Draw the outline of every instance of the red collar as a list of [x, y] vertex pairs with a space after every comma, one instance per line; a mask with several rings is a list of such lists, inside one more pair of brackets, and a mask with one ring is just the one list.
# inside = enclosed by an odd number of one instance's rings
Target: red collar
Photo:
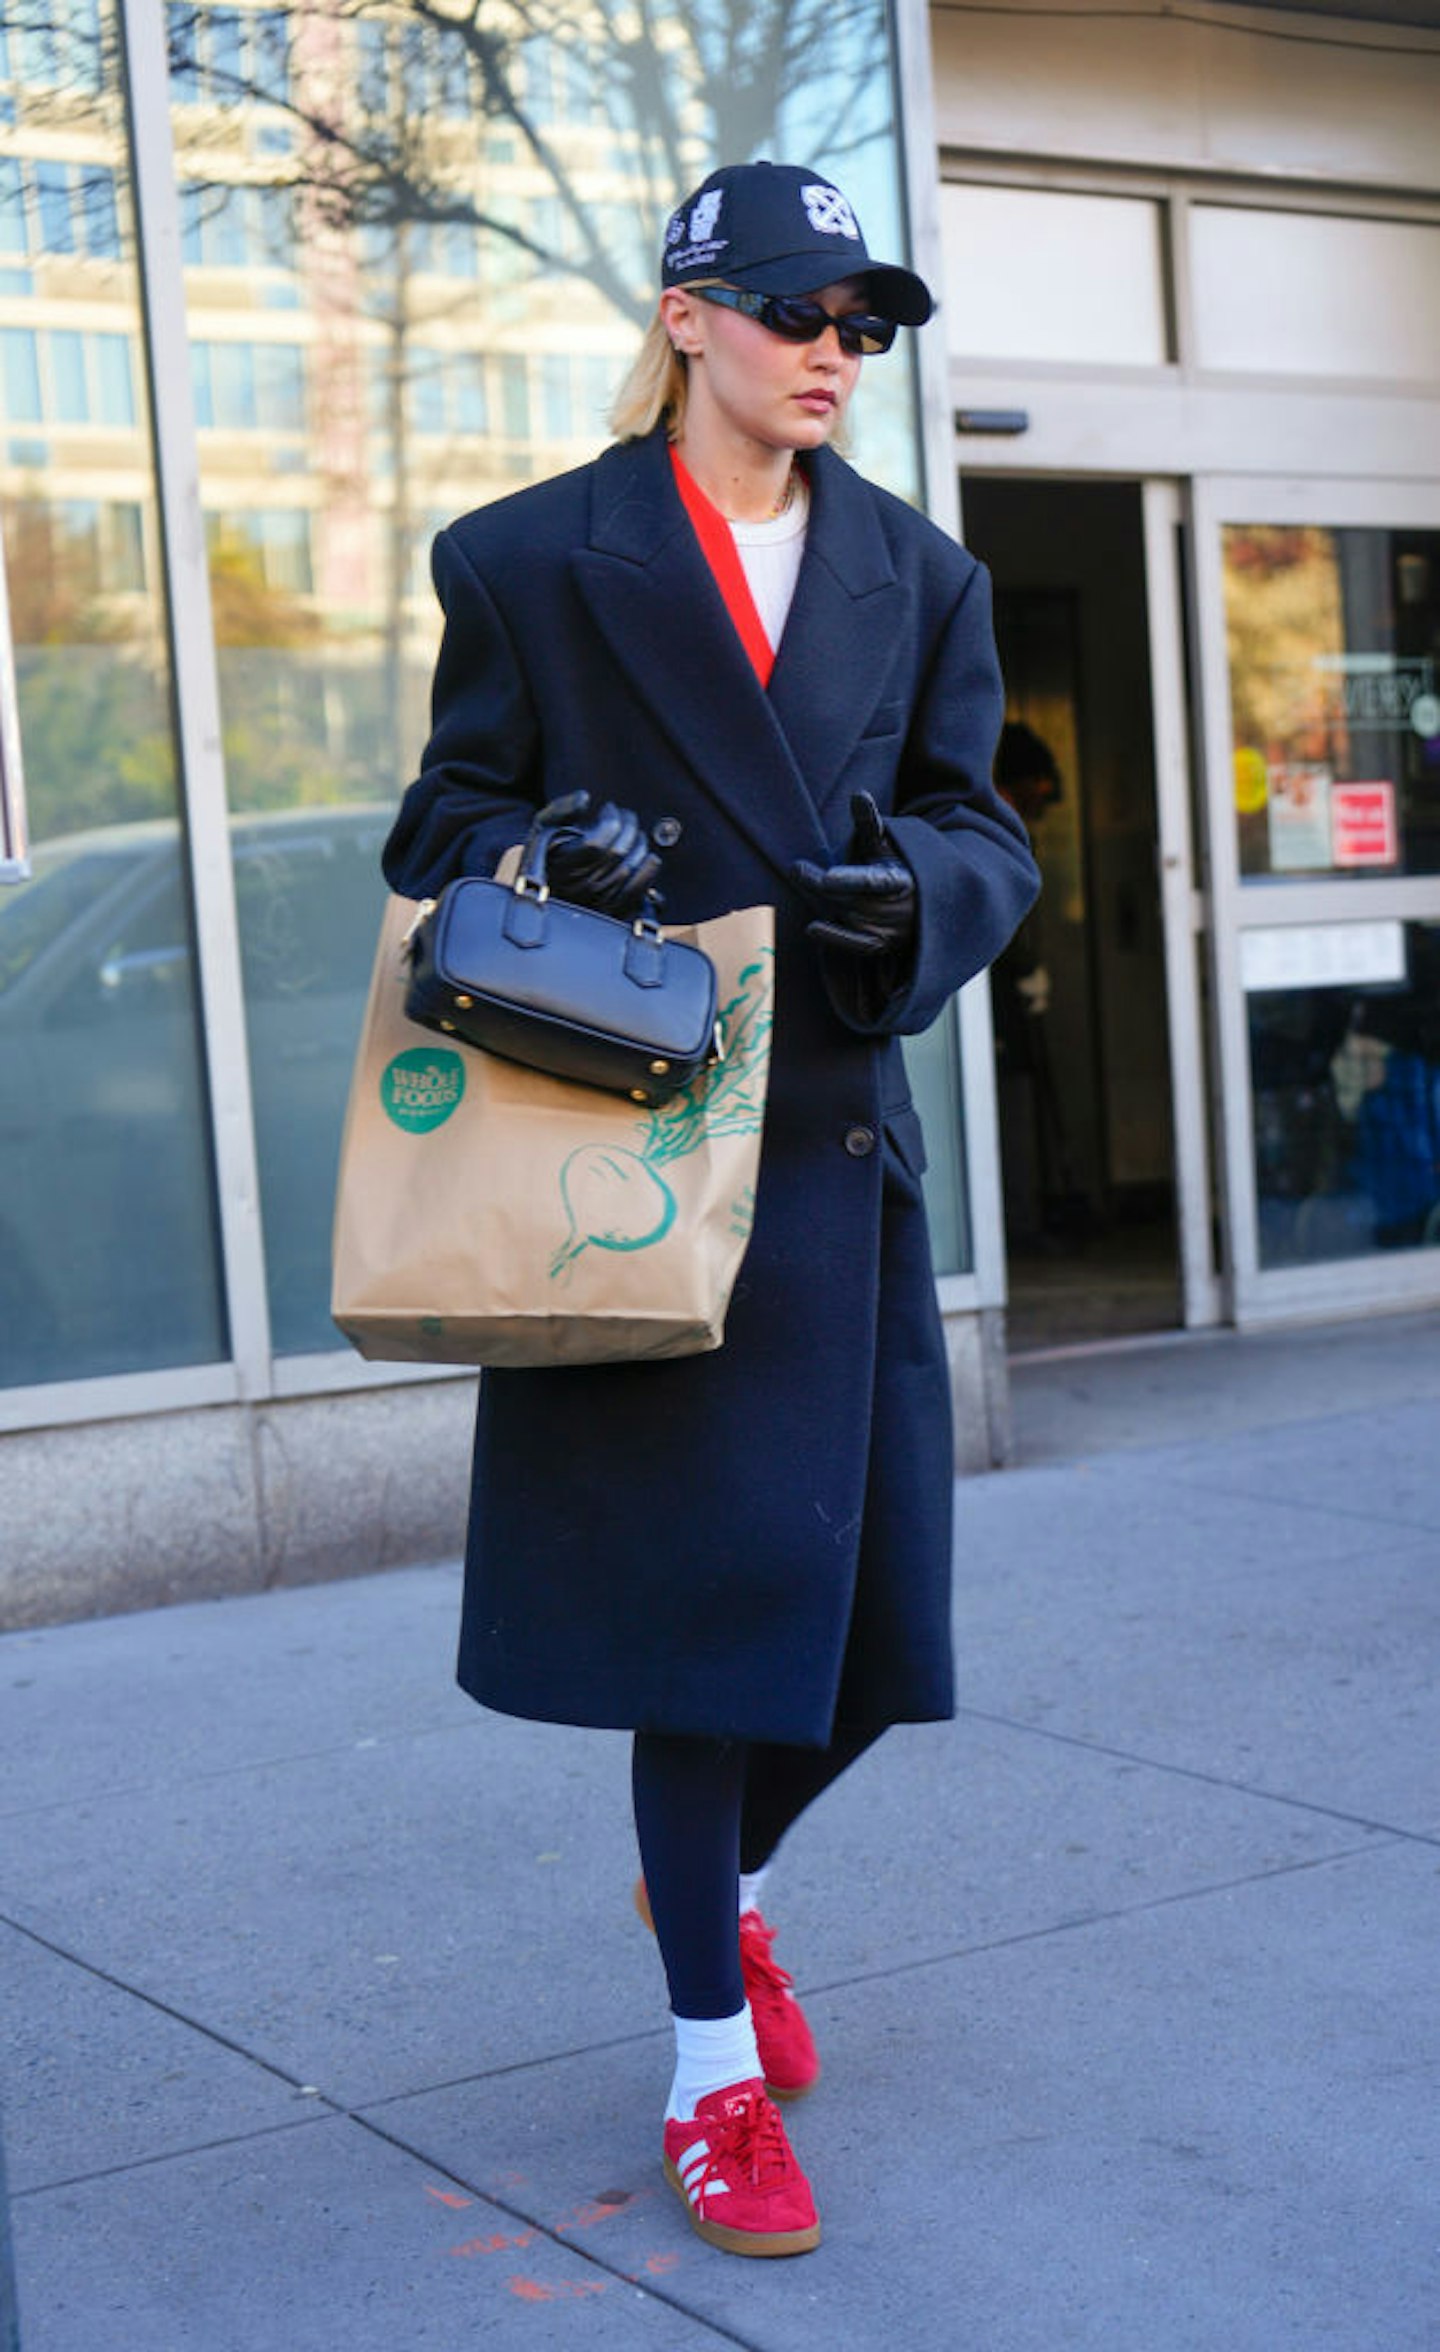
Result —
[[694, 480], [674, 444], [670, 444], [670, 456], [679, 493], [733, 623], [763, 688], [768, 688], [776, 654], [764, 630], [731, 530], [724, 516]]

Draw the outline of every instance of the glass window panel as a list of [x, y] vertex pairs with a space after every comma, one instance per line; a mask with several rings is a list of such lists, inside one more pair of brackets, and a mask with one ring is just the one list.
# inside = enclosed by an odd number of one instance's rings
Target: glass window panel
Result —
[[214, 412], [210, 365], [211, 349], [209, 343], [193, 343], [191, 347], [192, 388], [197, 427], [207, 429], [214, 425]]
[[120, 258], [121, 248], [114, 173], [108, 169], [87, 170], [84, 181], [84, 212], [87, 248], [91, 256], [98, 259], [116, 260]]
[[74, 222], [72, 212], [71, 172], [67, 166], [48, 162], [39, 162], [34, 166], [41, 249], [50, 253], [69, 254], [75, 250]]
[[182, 258], [187, 267], [199, 264], [203, 257], [202, 232], [202, 204], [203, 192], [194, 182], [182, 182], [178, 188], [181, 229]]
[[108, 594], [143, 594], [146, 582], [142, 510], [138, 504], [118, 501], [102, 509], [103, 543], [102, 586]]
[[223, 430], [252, 430], [257, 423], [253, 353], [251, 347], [245, 344], [222, 342], [211, 346], [211, 376], [216, 427]]
[[258, 97], [277, 105], [284, 105], [289, 95], [288, 20], [284, 10], [261, 10], [252, 17], [253, 67]]
[[53, 330], [49, 338], [50, 363], [54, 398], [54, 414], [57, 422], [82, 423], [88, 420], [89, 406], [86, 385], [84, 339], [77, 330]]
[[23, 172], [20, 160], [13, 156], [0, 156], [0, 254], [24, 258], [28, 251]]
[[1440, 531], [1231, 524], [1222, 533], [1239, 864], [1245, 877], [1279, 879], [1440, 873]]
[[[556, 433], [602, 446], [605, 408], [652, 308], [655, 261], [676, 178], [701, 179], [722, 136], [715, 105], [735, 66], [719, 18], [666, 1], [650, 18], [655, 74], [631, 74], [633, 27], [597, 10], [587, 48], [564, 11], [489, 0], [482, 14], [494, 106], [477, 106], [464, 32], [474, 13], [299, 1], [265, 13], [285, 30], [289, 81], [279, 94], [261, 61], [258, 17], [244, 61], [248, 87], [196, 104], [178, 81], [173, 122], [179, 178], [207, 184], [203, 234], [186, 234], [188, 331], [210, 357], [200, 396], [213, 403], [201, 457], [217, 629], [227, 775], [233, 811], [272, 1324], [282, 1350], [334, 1348], [328, 1305], [328, 1233], [338, 1130], [383, 891], [374, 859], [423, 739], [438, 620], [426, 559], [435, 524], [553, 465]], [[724, 142], [833, 160], [878, 250], [902, 241], [884, 0], [798, 0], [793, 39], [775, 75], [745, 27], [744, 81], [756, 93]], [[292, 506], [276, 507], [275, 447], [246, 431], [243, 406], [221, 397], [220, 353], [249, 345], [262, 421], [272, 422], [276, 387], [265, 378], [276, 258], [255, 224], [269, 204], [293, 209], [294, 323], [305, 373]], [[867, 378], [855, 425], [856, 458], [906, 496], [917, 484], [912, 381], [902, 359]], [[291, 872], [336, 883], [332, 988], [294, 1005], [282, 992]], [[215, 187], [245, 156], [247, 237], [237, 249], [218, 215]], [[546, 220], [556, 252], [548, 270], [495, 226]], [[610, 266], [602, 279], [574, 238], [561, 192], [574, 198]], [[341, 136], [318, 159], [310, 122], [335, 107]], [[303, 1064], [286, 1043], [286, 1025], [304, 1011]], [[531, 362], [563, 345], [563, 361], [530, 384]], [[227, 263], [224, 286], [195, 263]]]
[[243, 54], [240, 16], [230, 9], [212, 8], [202, 20], [207, 39], [209, 95], [223, 105], [243, 84]]
[[550, 43], [536, 36], [522, 41], [520, 49], [520, 71], [525, 100], [531, 119], [538, 125], [547, 125], [553, 120], [554, 112], [552, 93], [552, 52]]
[[515, 440], [524, 440], [529, 436], [530, 423], [528, 369], [524, 359], [512, 354], [502, 355], [499, 363], [501, 384], [503, 432]]
[[462, 353], [453, 356], [451, 361], [454, 419], [456, 429], [468, 433], [483, 433], [487, 430], [488, 420], [484, 364], [479, 354]]
[[[51, 279], [41, 298], [13, 294], [5, 350], [7, 387], [32, 418], [37, 408], [36, 328], [49, 333], [48, 380], [56, 407], [107, 421], [92, 458], [80, 436], [66, 436], [62, 473], [37, 442], [13, 465], [0, 443], [0, 485], [34, 861], [33, 878], [0, 891], [0, 1384], [11, 1386], [214, 1362], [226, 1351], [189, 898], [171, 720], [172, 691], [162, 599], [143, 571], [143, 533], [156, 533], [150, 438], [128, 352], [141, 327], [134, 256], [128, 253], [73, 293]], [[66, 35], [27, 46], [26, 63], [44, 65], [58, 94], [40, 130], [25, 112], [0, 132], [8, 185], [42, 140], [50, 168], [47, 234], [58, 238], [61, 196], [92, 250], [113, 177], [126, 171], [117, 25], [107, 9], [97, 44], [79, 6], [64, 11]]]
[[304, 369], [302, 350], [294, 345], [260, 344], [254, 350], [256, 411], [259, 423], [267, 430], [282, 432], [302, 432], [305, 422]]
[[1198, 205], [1190, 212], [1192, 293], [1198, 358], [1202, 365], [1216, 369], [1401, 380], [1440, 379], [1440, 229], [1430, 225]]
[[441, 45], [437, 58], [436, 91], [436, 108], [441, 117], [454, 121], [467, 120], [472, 104], [469, 58], [458, 43], [451, 42]]
[[388, 83], [387, 68], [386, 29], [380, 22], [363, 20], [355, 28], [358, 109], [363, 116], [383, 116], [386, 111]]
[[408, 393], [412, 426], [417, 433], [438, 434], [446, 429], [446, 417], [444, 383], [445, 354], [417, 349], [411, 352]]
[[1016, 188], [949, 183], [940, 192], [948, 346], [952, 359], [1016, 359], [1106, 365], [1159, 365], [1170, 358], [1160, 205], [1148, 199], [1102, 197]]
[[42, 19], [22, 24], [18, 31], [18, 80], [37, 89], [59, 88], [64, 81], [63, 42], [58, 23]]
[[98, 420], [108, 425], [132, 428], [137, 421], [129, 335], [117, 333], [98, 333], [89, 339], [95, 368], [96, 394], [95, 412]]
[[178, 102], [186, 105], [198, 102], [201, 93], [198, 56], [199, 16], [191, 0], [169, 0], [167, 11], [167, 44], [172, 95]]
[[99, 509], [97, 501], [67, 500], [57, 503], [55, 510], [56, 535], [63, 543], [66, 566], [76, 589], [84, 596], [92, 597], [100, 593], [102, 587], [99, 542]]
[[43, 413], [41, 398], [36, 334], [32, 329], [7, 327], [0, 330], [0, 367], [3, 371], [4, 421], [8, 423], [33, 423], [41, 421]]
[[[1401, 941], [1397, 977], [1391, 977], [1388, 957], [1373, 959], [1383, 977], [1251, 990], [1247, 995], [1261, 1267], [1270, 1268], [1348, 1258], [1440, 1242], [1440, 922], [1393, 925]], [[1323, 936], [1315, 960], [1323, 969]]]
[[246, 191], [236, 186], [217, 183], [206, 189], [202, 215], [202, 242], [204, 258], [212, 267], [243, 268], [249, 260], [246, 231], [245, 208]]
[[294, 220], [290, 191], [282, 186], [250, 188], [246, 193], [250, 219], [250, 244], [253, 258], [265, 266], [289, 270], [294, 266]]
[[267, 586], [309, 595], [314, 585], [310, 551], [310, 518], [306, 513], [287, 509], [264, 511], [255, 520], [257, 542], [262, 550], [263, 571]]

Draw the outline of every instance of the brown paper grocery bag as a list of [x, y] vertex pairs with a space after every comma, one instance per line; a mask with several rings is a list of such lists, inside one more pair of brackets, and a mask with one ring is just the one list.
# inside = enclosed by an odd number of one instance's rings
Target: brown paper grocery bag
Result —
[[396, 897], [384, 919], [343, 1135], [333, 1242], [333, 1319], [367, 1359], [529, 1367], [677, 1357], [720, 1347], [729, 1297], [749, 1238], [758, 1173], [773, 1013], [773, 910], [760, 906], [666, 932], [701, 947], [716, 965], [725, 1055], [718, 1065], [657, 1111], [448, 1042], [405, 1018], [403, 939], [417, 908]]

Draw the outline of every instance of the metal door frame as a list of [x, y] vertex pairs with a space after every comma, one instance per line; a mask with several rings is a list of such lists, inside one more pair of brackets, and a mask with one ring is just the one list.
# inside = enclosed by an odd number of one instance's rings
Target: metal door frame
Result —
[[1223, 592], [1221, 529], [1227, 523], [1440, 528], [1440, 484], [1305, 476], [1289, 479], [1214, 474], [1193, 484], [1193, 560], [1206, 778], [1203, 821], [1210, 888], [1208, 937], [1218, 1078], [1219, 1175], [1226, 1240], [1225, 1288], [1230, 1318], [1240, 1327], [1440, 1303], [1440, 1250], [1418, 1248], [1270, 1270], [1260, 1269], [1248, 1036], [1241, 978], [1241, 936], [1252, 929], [1378, 919], [1440, 919], [1440, 877], [1342, 876], [1290, 881], [1240, 877], [1233, 807], [1233, 747]]

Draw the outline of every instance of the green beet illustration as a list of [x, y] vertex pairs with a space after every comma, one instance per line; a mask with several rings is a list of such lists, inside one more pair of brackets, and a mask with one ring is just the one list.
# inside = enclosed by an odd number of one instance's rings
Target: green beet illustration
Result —
[[[669, 1231], [677, 1215], [676, 1197], [658, 1171], [665, 1163], [688, 1155], [715, 1137], [755, 1132], [761, 1125], [773, 1008], [773, 950], [766, 949], [740, 972], [719, 1020], [726, 1046], [721, 1060], [635, 1127], [639, 1151], [599, 1142], [577, 1147], [564, 1162], [558, 1177], [569, 1230], [548, 1266], [550, 1277], [563, 1283], [587, 1246], [629, 1252], [657, 1244]], [[737, 1238], [747, 1236], [753, 1216], [753, 1199], [736, 1203], [731, 1213]]]
[[574, 1149], [562, 1166], [559, 1181], [570, 1229], [550, 1264], [551, 1277], [562, 1279], [587, 1246], [626, 1252], [648, 1247], [662, 1240], [676, 1217], [676, 1201], [669, 1187], [637, 1153], [611, 1145], [589, 1144]]

